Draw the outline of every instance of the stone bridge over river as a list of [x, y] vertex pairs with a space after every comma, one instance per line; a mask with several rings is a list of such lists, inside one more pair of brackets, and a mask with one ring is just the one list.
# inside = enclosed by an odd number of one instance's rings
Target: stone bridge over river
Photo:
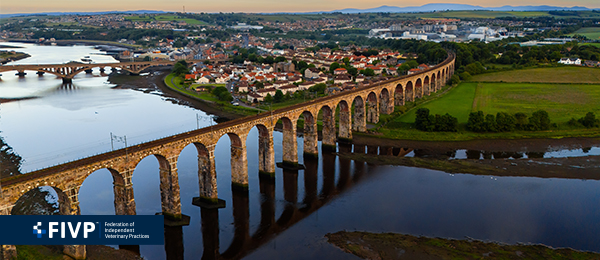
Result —
[[[215, 168], [215, 147], [220, 138], [227, 134], [231, 141], [231, 159], [232, 189], [248, 192], [248, 180], [246, 140], [251, 129], [258, 128], [259, 134], [259, 170], [261, 175], [274, 177], [276, 167], [273, 143], [273, 132], [278, 121], [283, 125], [283, 158], [282, 167], [292, 169], [299, 167], [298, 162], [296, 131], [298, 119], [304, 119], [304, 154], [318, 156], [318, 144], [317, 117], [321, 115], [322, 127], [322, 148], [335, 149], [337, 141], [352, 140], [352, 131], [365, 132], [367, 122], [378, 123], [380, 113], [388, 114], [393, 112], [395, 105], [403, 105], [405, 101], [411, 101], [440, 90], [454, 72], [455, 55], [450, 52], [448, 58], [440, 64], [415, 74], [390, 79], [356, 89], [321, 98], [284, 108], [238, 119], [212, 126], [148, 142], [9, 178], [2, 181], [2, 197], [0, 201], [0, 214], [9, 215], [19, 198], [29, 191], [41, 186], [50, 186], [66, 194], [68, 198], [67, 203], [71, 214], [80, 214], [78, 194], [85, 179], [94, 172], [100, 169], [108, 169], [113, 176], [115, 214], [120, 215], [136, 215], [136, 209], [132, 181], [133, 172], [139, 162], [149, 156], [155, 156], [159, 162], [161, 201], [162, 211], [167, 219], [177, 221], [182, 219], [179, 185], [177, 166], [179, 154], [188, 144], [194, 144], [198, 152], [199, 198], [194, 198], [194, 204], [207, 208], [212, 208], [224, 206], [217, 193], [217, 176]], [[85, 258], [85, 246], [65, 246], [65, 253], [78, 259]], [[6, 245], [2, 247], [4, 258], [16, 252], [14, 246]]]
[[[17, 71], [16, 75], [21, 76], [25, 76], [27, 70], [32, 71], [36, 71], [37, 75], [42, 75], [46, 73], [52, 74], [63, 79], [63, 83], [71, 83], [73, 78], [76, 75], [82, 72], [91, 73], [93, 68], [99, 68], [102, 73], [107, 66], [113, 69], [119, 69], [134, 74], [139, 74], [146, 69], [155, 66], [168, 66], [173, 65], [176, 61], [163, 60], [165, 61], [152, 61], [130, 62], [100, 63], [93, 63], [71, 62], [63, 64], [38, 64], [10, 65], [4, 65], [0, 66], [0, 72]], [[203, 60], [188, 60], [188, 64], [192, 65], [196, 62], [205, 61]], [[224, 61], [222, 60], [210, 60], [213, 61]]]

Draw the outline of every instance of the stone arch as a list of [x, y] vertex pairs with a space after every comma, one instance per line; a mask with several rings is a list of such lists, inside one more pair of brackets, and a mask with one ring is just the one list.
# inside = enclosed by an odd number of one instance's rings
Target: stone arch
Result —
[[319, 115], [321, 115], [323, 124], [322, 133], [322, 148], [324, 149], [335, 150], [336, 144], [336, 140], [335, 117], [335, 108], [332, 109], [329, 105], [323, 105], [319, 111]]
[[418, 78], [415, 83], [415, 99], [418, 98], [422, 98], [423, 96], [423, 82], [421, 78]]
[[352, 138], [352, 130], [351, 115], [350, 106], [346, 100], [341, 100], [338, 104], [337, 106], [339, 110], [338, 122], [339, 128], [338, 133], [339, 131], [339, 138], [349, 142]]
[[[269, 176], [274, 177], [275, 171], [275, 165], [273, 139], [273, 130], [268, 128], [263, 124], [257, 124], [248, 131], [250, 131], [255, 128], [258, 130], [258, 146], [259, 174], [265, 174]], [[248, 136], [249, 132], [245, 134]], [[248, 142], [248, 140], [245, 141]]]
[[[159, 177], [160, 178], [159, 183], [161, 203], [161, 210], [163, 215], [170, 218], [177, 219], [181, 219], [181, 207], [179, 185], [177, 169], [177, 160], [170, 161], [168, 156], [158, 153], [153, 153], [143, 158], [136, 163], [136, 170], [140, 162], [153, 155], [156, 159], [158, 163]], [[136, 176], [132, 176], [132, 184], [133, 180]]]
[[392, 100], [391, 101], [391, 96], [390, 92], [387, 88], [383, 88], [380, 93], [379, 97], [380, 101], [380, 109], [381, 113], [386, 114], [390, 114], [393, 112], [394, 108], [394, 104]]
[[353, 131], [364, 132], [366, 131], [366, 126], [365, 105], [364, 98], [359, 95], [354, 98], [353, 103], [354, 108], [353, 115], [352, 129]]
[[415, 93], [414, 86], [412, 81], [408, 81], [405, 88], [405, 93], [406, 101], [410, 102], [414, 102], [415, 100]]
[[394, 91], [394, 105], [396, 106], [400, 106], [404, 105], [405, 101], [405, 91], [403, 86], [401, 85], [403, 84], [397, 84]]
[[[230, 154], [231, 176], [232, 188], [240, 188], [244, 190], [248, 190], [248, 180], [247, 161], [246, 144], [246, 140], [245, 136], [241, 136], [236, 133], [228, 132], [226, 134], [230, 141]], [[219, 139], [223, 137], [221, 136]]]
[[371, 123], [378, 123], [379, 119], [379, 111], [378, 100], [377, 96], [374, 92], [370, 92], [367, 97], [367, 102], [368, 106], [367, 113], [367, 121]]
[[316, 157], [318, 157], [318, 137], [317, 118], [311, 111], [305, 111], [301, 114], [304, 119], [304, 127], [303, 131], [304, 145], [303, 150], [305, 155]]
[[[12, 204], [13, 206], [9, 213], [12, 215], [70, 215], [74, 212], [71, 211], [72, 207], [72, 202], [68, 195], [61, 189], [55, 186], [42, 185], [42, 186], [31, 187], [29, 190], [16, 197]], [[49, 199], [56, 199], [57, 208], [48, 202], [47, 196], [53, 196]], [[57, 193], [55, 195], [51, 193]]]
[[216, 165], [214, 153], [214, 145], [211, 147], [199, 142], [193, 142], [192, 145], [196, 148], [198, 164], [198, 175], [199, 193], [199, 197], [193, 199], [193, 205], [201, 205], [202, 203], [211, 204], [216, 204], [218, 201], [218, 197], [216, 169]]
[[[133, 195], [133, 189], [131, 183], [131, 176], [127, 177], [123, 176], [119, 171], [110, 167], [106, 167], [104, 168], [98, 169], [85, 176], [80, 186], [77, 194], [78, 198], [82, 192], [82, 188], [86, 187], [86, 182], [92, 175], [96, 175], [100, 172], [106, 171], [111, 175], [112, 179], [113, 192], [114, 210], [114, 215], [135, 215], [135, 203]], [[97, 187], [99, 184], [97, 179], [92, 178], [93, 184], [87, 184]], [[88, 207], [86, 202], [81, 203], [80, 199], [76, 199], [80, 202], [80, 207]], [[94, 213], [91, 215], [102, 215], [98, 213]], [[98, 201], [94, 199], [94, 205]], [[83, 197], [85, 197], [85, 188]], [[108, 214], [112, 216], [112, 213]], [[92, 206], [96, 207], [97, 205]]]
[[433, 92], [430, 87], [430, 80], [429, 75], [426, 75], [423, 81], [423, 83], [424, 95], [428, 95], [428, 96]]

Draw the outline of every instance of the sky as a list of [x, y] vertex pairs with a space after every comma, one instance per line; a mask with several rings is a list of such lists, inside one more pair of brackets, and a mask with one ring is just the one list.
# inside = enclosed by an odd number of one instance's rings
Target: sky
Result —
[[565, 7], [580, 6], [591, 8], [600, 8], [600, 0], [505, 0], [501, 1], [495, 0], [438, 0], [432, 1], [404, 0], [394, 1], [386, 0], [373, 0], [369, 1], [359, 0], [304, 0], [300, 1], [280, 0], [222, 0], [218, 1], [210, 0], [174, 0], [170, 1], [160, 0], [104, 0], [98, 1], [76, 0], [61, 0], [57, 1], [39, 0], [27, 0], [23, 2], [15, 0], [0, 0], [0, 14], [21, 13], [55, 12], [112, 11], [145, 10], [172, 11], [182, 11], [185, 5], [185, 12], [245, 12], [249, 13], [266, 12], [297, 12], [328, 11], [349, 8], [357, 8], [361, 9], [378, 7], [384, 5], [403, 7], [408, 6], [419, 6], [430, 3], [453, 3], [477, 5], [485, 7], [494, 7], [506, 5], [548, 5]]

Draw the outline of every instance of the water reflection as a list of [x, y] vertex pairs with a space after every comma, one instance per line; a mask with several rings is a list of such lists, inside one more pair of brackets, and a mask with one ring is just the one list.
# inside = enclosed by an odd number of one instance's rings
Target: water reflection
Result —
[[[298, 191], [299, 187], [298, 170], [283, 170], [283, 188], [285, 204], [281, 215], [277, 219], [276, 210], [275, 188], [276, 184], [275, 178], [264, 175], [259, 175], [260, 197], [260, 222], [258, 228], [254, 233], [250, 234], [250, 207], [248, 191], [232, 190], [233, 223], [234, 229], [233, 239], [229, 246], [221, 253], [219, 223], [219, 209], [200, 208], [203, 249], [202, 259], [240, 259], [267, 243], [278, 235], [318, 210], [353, 185], [359, 182], [364, 172], [364, 163], [358, 163], [353, 175], [351, 171], [351, 160], [339, 159], [339, 168], [336, 169], [336, 155], [325, 153], [322, 157], [322, 169], [323, 187], [319, 195], [318, 190], [319, 160], [312, 157], [304, 157], [304, 196], [298, 204]], [[182, 259], [181, 254], [173, 250], [178, 247], [165, 245], [167, 253], [167, 259]], [[175, 239], [174, 244], [178, 245], [178, 237], [171, 231], [169, 238], [165, 230], [165, 239]], [[352, 145], [342, 145], [339, 150], [352, 151]], [[336, 172], [340, 174], [336, 184]]]
[[600, 155], [600, 146], [596, 146], [572, 149], [573, 148], [556, 148], [550, 147], [542, 151], [526, 151], [522, 152], [508, 151], [489, 151], [479, 150], [457, 149], [446, 150], [441, 148], [439, 149], [427, 149], [385, 146], [365, 145], [355, 145], [353, 153], [357, 153], [375, 155], [385, 155], [403, 157], [413, 157], [439, 159], [473, 159], [477, 160], [482, 159], [510, 159], [533, 158], [561, 158], [572, 157], [595, 156]]

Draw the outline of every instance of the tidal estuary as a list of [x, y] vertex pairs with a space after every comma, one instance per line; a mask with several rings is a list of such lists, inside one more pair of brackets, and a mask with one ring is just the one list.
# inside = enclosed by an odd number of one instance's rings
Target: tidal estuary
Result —
[[[324, 234], [342, 231], [394, 232], [405, 234], [461, 239], [468, 237], [479, 240], [509, 243], [539, 243], [555, 247], [568, 247], [580, 250], [600, 252], [600, 181], [592, 180], [526, 177], [505, 177], [447, 173], [440, 171], [400, 166], [372, 165], [322, 153], [317, 160], [298, 158], [306, 169], [291, 173], [278, 168], [274, 179], [258, 178], [258, 131], [255, 127], [247, 138], [249, 189], [248, 197], [231, 190], [230, 141], [227, 136], [222, 136], [216, 148], [216, 166], [219, 197], [226, 201], [226, 207], [218, 210], [206, 210], [192, 205], [192, 198], [199, 196], [197, 151], [193, 145], [187, 146], [179, 156], [178, 167], [182, 213], [191, 217], [190, 226], [165, 229], [166, 246], [139, 246], [140, 255], [147, 259], [210, 259], [220, 252], [224, 258], [267, 259], [359, 259], [328, 244]], [[162, 95], [160, 90], [141, 91], [109, 84], [106, 77], [95, 71], [91, 75], [82, 73], [75, 77], [72, 85], [66, 86], [52, 75], [37, 76], [33, 71], [23, 78], [5, 72], [0, 83], [0, 99], [31, 98], [1, 103], [0, 108], [0, 136], [23, 158], [22, 173], [112, 150], [110, 135], [126, 136], [128, 146], [215, 124], [214, 118], [200, 110], [174, 102]], [[158, 160], [151, 156], [140, 161], [133, 174], [133, 186], [137, 214], [146, 215], [161, 211]], [[81, 188], [79, 197], [81, 214], [92, 215], [114, 214], [113, 180], [108, 170], [98, 170], [88, 177]], [[89, 46], [60, 47], [10, 43], [24, 47], [18, 50], [33, 55], [17, 63], [61, 63], [87, 56], [98, 62], [115, 61]], [[560, 150], [541, 154], [548, 157], [598, 155], [600, 150], [597, 146], [586, 150]], [[275, 161], [282, 161], [282, 133], [274, 132]], [[467, 151], [459, 149], [451, 159], [467, 158]], [[358, 146], [340, 146], [340, 151], [359, 151]], [[298, 137], [298, 154], [303, 155], [303, 137]], [[123, 147], [125, 143], [113, 142], [114, 149]], [[268, 230], [272, 225], [277, 225], [276, 233]]]

